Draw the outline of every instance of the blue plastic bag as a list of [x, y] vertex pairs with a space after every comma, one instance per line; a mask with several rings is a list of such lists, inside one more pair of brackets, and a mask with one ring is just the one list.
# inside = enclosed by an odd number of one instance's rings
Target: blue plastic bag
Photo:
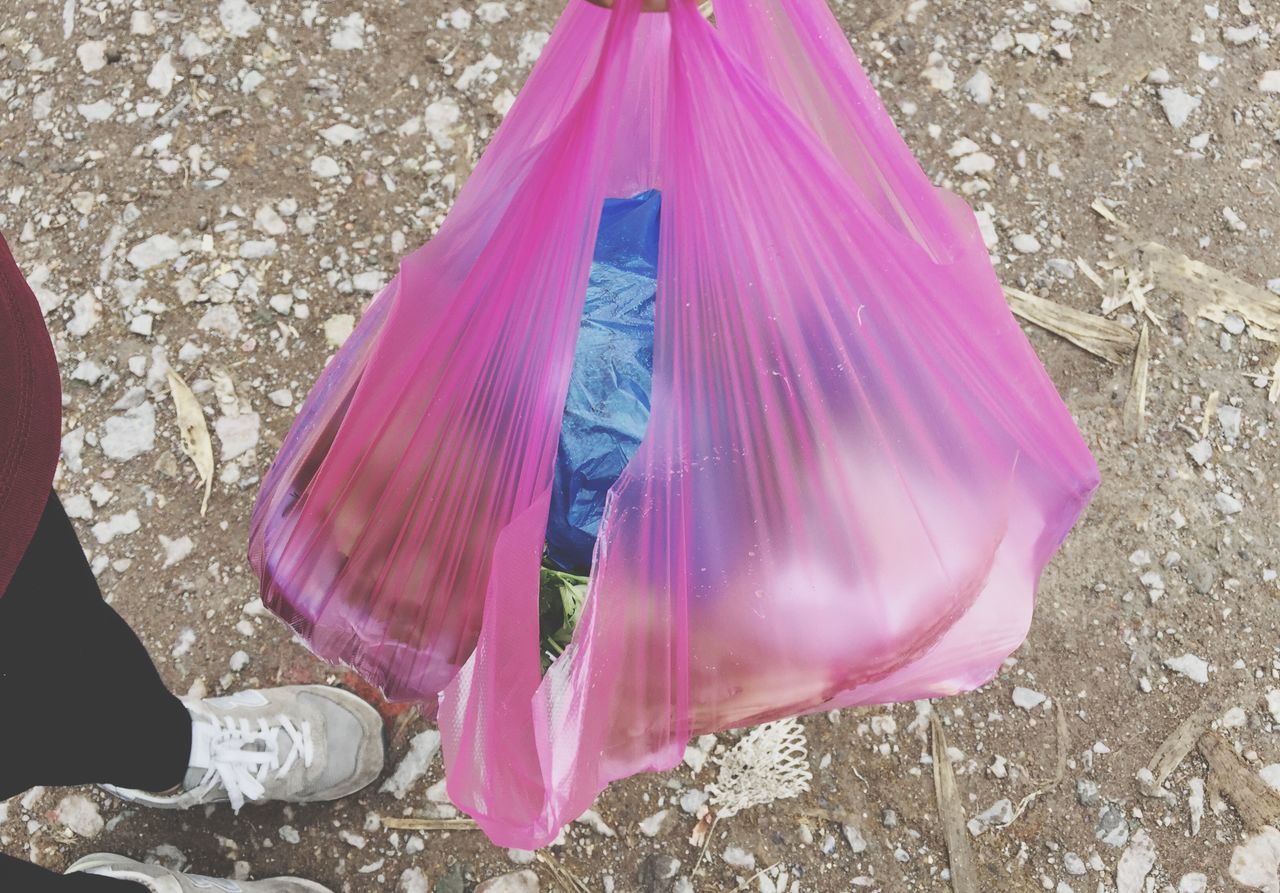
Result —
[[603, 206], [560, 436], [546, 538], [548, 561], [561, 570], [584, 575], [588, 573], [608, 491], [638, 449], [649, 421], [659, 229], [660, 193], [651, 190], [629, 199], [606, 199]]

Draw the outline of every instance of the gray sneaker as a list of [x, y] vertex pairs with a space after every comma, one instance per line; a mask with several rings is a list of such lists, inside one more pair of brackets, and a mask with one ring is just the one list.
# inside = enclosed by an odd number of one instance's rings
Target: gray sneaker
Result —
[[151, 893], [207, 893], [214, 890], [223, 893], [333, 893], [330, 889], [314, 882], [288, 877], [284, 877], [255, 881], [237, 881], [185, 874], [159, 866], [141, 863], [125, 857], [111, 854], [95, 854], [79, 860], [67, 870], [67, 874], [82, 873], [136, 883]]
[[180, 790], [158, 794], [103, 785], [121, 799], [157, 808], [180, 809], [228, 800], [237, 813], [244, 804], [277, 801], [300, 803], [335, 800], [357, 792], [377, 778], [384, 766], [383, 726], [378, 712], [363, 700], [343, 690], [320, 684], [244, 691], [225, 697], [209, 699], [183, 699], [193, 718], [193, 741], [188, 773]]

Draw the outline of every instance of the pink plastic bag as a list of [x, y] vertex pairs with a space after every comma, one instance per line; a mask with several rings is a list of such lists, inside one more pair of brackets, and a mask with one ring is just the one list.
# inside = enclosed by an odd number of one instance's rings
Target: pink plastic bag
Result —
[[[953, 694], [987, 682], [1028, 631], [1038, 575], [1097, 485], [1097, 468], [1004, 301], [969, 208], [929, 183], [898, 136], [823, 0], [717, 0], [714, 28], [685, 0], [666, 15], [641, 15], [635, 0], [606, 11], [572, 0], [536, 69], [435, 239], [408, 257], [314, 389], [266, 482], [254, 516], [251, 553], [267, 602], [327, 658], [351, 664], [394, 697], [438, 707], [451, 797], [502, 846], [544, 846], [614, 778], [676, 765], [691, 735], [828, 708]], [[652, 411], [646, 439], [609, 496], [584, 615], [570, 647], [543, 677], [538, 652], [538, 583], [553, 463], [601, 201], [654, 187], [663, 190]]]

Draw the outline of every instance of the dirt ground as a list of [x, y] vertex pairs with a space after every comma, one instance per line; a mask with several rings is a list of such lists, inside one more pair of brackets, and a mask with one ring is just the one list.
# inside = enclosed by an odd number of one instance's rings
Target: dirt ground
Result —
[[[1128, 338], [1112, 364], [1037, 326], [1026, 329], [1101, 464], [1102, 488], [1044, 576], [1032, 634], [994, 683], [932, 707], [946, 730], [976, 865], [975, 891], [1220, 891], [1279, 888], [1277, 831], [1251, 832], [1280, 818], [1266, 784], [1280, 786], [1279, 410], [1268, 398], [1280, 368], [1280, 1], [1153, 0], [852, 0], [836, 4], [842, 24], [925, 170], [975, 205], [1004, 283], [1098, 316], [1114, 269], [1134, 279], [1135, 302], [1110, 310]], [[5, 0], [0, 5], [0, 224], [45, 305], [64, 373], [66, 440], [57, 488], [75, 516], [105, 593], [141, 635], [174, 691], [201, 693], [308, 680], [355, 684], [347, 673], [319, 663], [262, 609], [243, 554], [255, 489], [317, 372], [401, 255], [429, 237], [526, 76], [556, 18], [557, 3], [324, 0]], [[574, 823], [552, 856], [592, 891], [938, 891], [951, 889], [923, 705], [909, 704], [805, 719], [813, 790], [721, 821], [700, 867], [688, 805], [715, 776], [711, 766], [614, 784], [596, 804], [604, 826]], [[386, 820], [441, 815], [438, 758], [402, 800], [376, 789], [332, 806], [166, 814], [129, 808], [100, 791], [37, 790], [0, 806], [0, 849], [60, 869], [87, 852], [110, 850], [237, 878], [291, 872], [349, 891], [460, 892], [529, 863], [471, 831], [395, 831]], [[206, 517], [193, 466], [181, 449], [165, 369], [190, 382], [213, 431], [218, 466]], [[1136, 233], [1253, 286], [1251, 302], [1214, 312], [1214, 288], [1150, 268], [1167, 254], [1128, 250]], [[1208, 701], [1188, 748], [1209, 722], [1227, 744], [1214, 773], [1196, 748], [1153, 790], [1145, 773], [1162, 741]], [[1150, 345], [1143, 427], [1137, 434], [1133, 335], [1146, 324]], [[425, 723], [387, 709], [394, 767]], [[545, 861], [532, 861], [543, 889], [558, 889]], [[1090, 208], [1101, 199], [1127, 231]]]

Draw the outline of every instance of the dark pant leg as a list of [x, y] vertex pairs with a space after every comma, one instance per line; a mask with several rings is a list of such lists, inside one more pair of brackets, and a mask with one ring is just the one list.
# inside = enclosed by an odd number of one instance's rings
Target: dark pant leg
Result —
[[102, 783], [154, 791], [168, 790], [182, 781], [190, 756], [191, 722], [187, 709], [166, 689], [138, 637], [104, 601], [73, 528], [55, 494], [51, 495], [36, 533], [0, 603], [0, 711], [6, 731], [0, 735], [0, 801], [33, 786]]
[[7, 893], [142, 893], [145, 889], [142, 885], [127, 881], [85, 874], [59, 875], [22, 861], [0, 854], [0, 891]]

